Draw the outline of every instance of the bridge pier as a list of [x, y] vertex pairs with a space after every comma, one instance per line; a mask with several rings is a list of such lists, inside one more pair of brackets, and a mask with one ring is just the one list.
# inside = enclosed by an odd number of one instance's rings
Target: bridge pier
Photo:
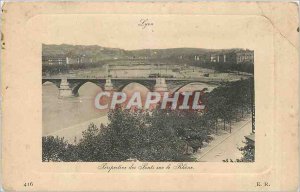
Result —
[[62, 79], [60, 84], [59, 91], [59, 98], [62, 98], [73, 97], [77, 95], [74, 95], [72, 90], [69, 85], [69, 81], [68, 83], [67, 79]]
[[105, 85], [104, 86], [104, 90], [107, 91], [112, 91], [113, 89], [113, 85], [111, 81], [111, 78], [107, 78], [106, 81]]
[[154, 87], [154, 91], [159, 92], [168, 92], [168, 88], [166, 83], [165, 78], [156, 78], [156, 83]]

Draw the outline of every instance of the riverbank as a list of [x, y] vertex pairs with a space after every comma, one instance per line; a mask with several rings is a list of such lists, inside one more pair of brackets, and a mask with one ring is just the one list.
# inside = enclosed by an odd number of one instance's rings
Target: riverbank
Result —
[[64, 137], [65, 140], [69, 142], [67, 143], [73, 144], [79, 141], [82, 137], [82, 132], [86, 130], [91, 123], [92, 123], [98, 126], [99, 128], [101, 124], [107, 125], [109, 121], [108, 118], [108, 116], [101, 116], [103, 117], [92, 119], [69, 127], [50, 133], [42, 136], [52, 136], [56, 137], [56, 136], [60, 137]]

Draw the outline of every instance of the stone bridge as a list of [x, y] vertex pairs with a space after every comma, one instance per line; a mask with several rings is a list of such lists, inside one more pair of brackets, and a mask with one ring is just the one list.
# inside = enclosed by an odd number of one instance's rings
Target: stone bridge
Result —
[[218, 85], [225, 81], [221, 79], [215, 79], [199, 78], [189, 79], [167, 78], [112, 78], [106, 77], [108, 78], [96, 78], [92, 79], [74, 78], [42, 78], [42, 85], [46, 82], [51, 82], [55, 84], [59, 89], [59, 97], [61, 98], [79, 96], [78, 91], [81, 86], [88, 82], [94, 83], [95, 84], [105, 91], [122, 91], [124, 87], [125, 87], [131, 83], [137, 83], [142, 85], [146, 87], [150, 91], [155, 91], [162, 92], [166, 91], [170, 92], [174, 92], [187, 85], [193, 83], [202, 83], [214, 85]]

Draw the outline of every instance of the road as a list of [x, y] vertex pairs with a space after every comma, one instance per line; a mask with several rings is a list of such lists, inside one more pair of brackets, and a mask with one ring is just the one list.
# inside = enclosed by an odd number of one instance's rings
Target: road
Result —
[[248, 118], [244, 120], [233, 125], [232, 133], [231, 134], [227, 132], [222, 131], [221, 135], [215, 136], [214, 140], [205, 147], [196, 153], [195, 156], [196, 157], [198, 161], [205, 162], [221, 162], [226, 159], [230, 160], [231, 159], [235, 161], [236, 159], [240, 159], [242, 156], [241, 151], [238, 150], [239, 147], [243, 147], [245, 144], [242, 142], [246, 140], [244, 136], [250, 135], [252, 126], [250, 118]]

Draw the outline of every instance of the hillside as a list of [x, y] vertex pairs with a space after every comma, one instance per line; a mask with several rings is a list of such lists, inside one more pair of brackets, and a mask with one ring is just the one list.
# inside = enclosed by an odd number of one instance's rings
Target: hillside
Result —
[[76, 57], [82, 55], [93, 58], [96, 60], [105, 60], [112, 59], [115, 57], [119, 57], [117, 58], [123, 57], [126, 55], [125, 50], [114, 48], [107, 48], [96, 45], [89, 46], [77, 45], [70, 45], [66, 44], [56, 45], [47, 45], [43, 44], [42, 49], [42, 55], [52, 56], [57, 55], [66, 55], [70, 57]]
[[82, 55], [92, 58], [96, 61], [116, 59], [127, 59], [131, 58], [135, 59], [140, 58], [145, 58], [160, 59], [173, 57], [173, 58], [181, 56], [200, 55], [210, 53], [224, 52], [238, 50], [238, 49], [217, 50], [197, 48], [180, 48], [158, 49], [151, 49], [131, 50], [127, 50], [116, 48], [111, 48], [103, 47], [96, 45], [85, 46], [83, 45], [70, 45], [66, 44], [56, 45], [49, 45], [43, 44], [42, 49], [42, 54], [47, 56], [52, 55], [50, 56], [59, 55], [66, 55], [70, 57], [76, 57]]

